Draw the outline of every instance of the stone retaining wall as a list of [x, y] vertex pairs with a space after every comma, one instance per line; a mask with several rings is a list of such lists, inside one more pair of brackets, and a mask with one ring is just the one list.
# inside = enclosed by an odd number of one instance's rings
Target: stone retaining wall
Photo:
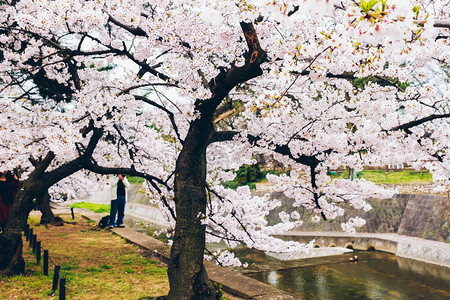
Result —
[[[305, 231], [331, 231], [342, 232], [341, 223], [345, 222], [350, 217], [359, 216], [366, 220], [367, 224], [357, 230], [358, 232], [379, 233], [394, 233], [444, 242], [450, 242], [450, 198], [444, 196], [417, 194], [398, 194], [390, 199], [372, 199], [368, 201], [372, 205], [372, 210], [365, 212], [347, 206], [344, 216], [331, 221], [321, 221], [317, 223], [311, 221], [312, 216], [309, 210], [299, 208], [295, 208], [302, 216], [303, 224], [298, 230]], [[289, 213], [295, 209], [292, 207], [293, 200], [284, 196], [282, 193], [274, 193], [272, 196], [277, 198], [282, 202], [282, 206], [269, 215], [269, 222], [275, 223], [278, 222], [278, 213], [283, 210]]]
[[407, 199], [407, 205], [397, 234], [419, 237], [432, 240], [444, 241], [449, 242], [450, 202], [450, 198], [442, 196], [426, 195], [402, 194], [401, 197]]

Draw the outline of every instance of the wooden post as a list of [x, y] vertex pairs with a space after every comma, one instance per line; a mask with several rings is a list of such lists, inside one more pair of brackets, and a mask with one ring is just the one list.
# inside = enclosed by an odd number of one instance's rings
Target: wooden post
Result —
[[30, 227], [28, 236], [26, 240], [29, 241], [29, 246], [31, 247], [32, 245], [31, 238], [33, 234], [33, 229], [31, 228]]
[[41, 241], [37, 241], [36, 244], [36, 254], [37, 264], [39, 264], [41, 259]]
[[37, 234], [33, 234], [33, 236], [31, 238], [31, 247], [33, 250], [33, 252], [36, 251], [36, 244], [37, 238]]
[[71, 214], [73, 220], [74, 218], [74, 210], [72, 206], [71, 208]]
[[59, 276], [60, 270], [60, 266], [55, 266], [54, 274], [53, 277], [52, 290], [56, 290], [58, 286]]
[[26, 237], [26, 241], [28, 241], [29, 237], [29, 231], [30, 227], [29, 229], [29, 224], [26, 224], [24, 228], [24, 236]]
[[48, 276], [48, 258], [49, 258], [48, 254], [48, 250], [44, 250], [43, 255], [43, 272], [44, 276]]
[[36, 250], [37, 234], [33, 234], [32, 239], [32, 251], [35, 252]]
[[61, 278], [59, 282], [59, 300], [65, 300], [66, 298], [66, 280], [65, 278]]

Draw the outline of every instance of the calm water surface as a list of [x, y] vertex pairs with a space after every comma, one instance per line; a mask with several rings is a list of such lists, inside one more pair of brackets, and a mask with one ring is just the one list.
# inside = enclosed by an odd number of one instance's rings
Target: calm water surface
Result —
[[[358, 262], [349, 262], [348, 259], [354, 254], [346, 254], [335, 256], [310, 258], [306, 259], [285, 261], [268, 256], [262, 252], [243, 248], [235, 249], [240, 260], [249, 264], [249, 268], [233, 268], [238, 272], [265, 283], [272, 285], [293, 295], [297, 295], [304, 299], [319, 300], [339, 300], [364, 299], [388, 300], [392, 299], [399, 300], [435, 300], [450, 300], [450, 269], [403, 258], [397, 257], [392, 254], [375, 251], [363, 251], [355, 252], [359, 258]], [[153, 231], [136, 224], [135, 220], [131, 218], [125, 218], [125, 223], [134, 230], [149, 233]], [[211, 245], [207, 246], [214, 252], [219, 245]]]
[[[283, 270], [256, 272], [245, 274], [248, 276], [274, 286], [291, 294], [300, 296], [306, 299], [401, 299], [409, 300], [418, 299], [450, 299], [450, 269], [401, 258], [391, 254], [378, 252], [358, 252], [359, 260], [355, 262], [346, 261], [326, 263], [327, 258], [320, 258], [321, 265], [289, 268], [296, 262], [280, 262], [287, 268]], [[320, 263], [316, 258], [316, 263]]]

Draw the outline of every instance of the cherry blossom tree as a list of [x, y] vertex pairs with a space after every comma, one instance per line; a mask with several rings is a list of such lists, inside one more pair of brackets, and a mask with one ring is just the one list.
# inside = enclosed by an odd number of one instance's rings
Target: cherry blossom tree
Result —
[[[55, 184], [66, 187], [76, 185], [68, 176], [82, 176], [81, 169], [100, 174], [125, 173], [146, 178], [149, 197], [165, 210], [174, 230], [168, 274], [170, 283], [169, 299], [214, 299], [218, 295], [203, 266], [205, 241], [225, 241], [231, 248], [239, 243], [266, 251], [302, 251], [306, 245], [275, 240], [271, 235], [302, 225], [299, 214], [279, 213], [280, 224], [269, 226], [265, 217], [280, 204], [276, 198], [253, 196], [247, 186], [232, 190], [224, 187], [223, 182], [232, 179], [241, 165], [254, 163], [254, 154], [269, 154], [292, 171], [288, 174], [268, 177], [273, 189], [293, 198], [295, 207], [306, 207], [314, 212], [313, 222], [342, 216], [346, 205], [366, 210], [371, 207], [364, 199], [390, 197], [392, 193], [362, 179], [331, 181], [326, 170], [344, 166], [358, 170], [365, 166], [407, 163], [416, 168], [428, 168], [441, 188], [448, 189], [450, 183], [449, 146], [449, 95], [448, 82], [450, 6], [446, 1], [255, 1], [153, 1], [11, 0], [0, 2], [0, 80], [1, 112], [0, 143], [5, 159], [4, 170], [21, 165], [25, 170], [23, 187], [13, 208], [11, 218], [0, 238], [0, 246], [14, 254], [0, 258], [0, 270], [20, 271], [20, 243], [20, 231], [26, 221], [34, 196]], [[355, 215], [341, 226], [349, 232], [365, 223]], [[236, 261], [230, 253], [225, 252], [215, 255], [226, 262]]]

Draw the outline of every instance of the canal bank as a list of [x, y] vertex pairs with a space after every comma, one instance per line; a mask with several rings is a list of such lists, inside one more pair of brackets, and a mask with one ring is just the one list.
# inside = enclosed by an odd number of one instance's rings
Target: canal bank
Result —
[[305, 243], [315, 240], [315, 247], [341, 247], [362, 250], [376, 250], [391, 253], [397, 256], [416, 260], [445, 267], [450, 269], [450, 244], [448, 243], [427, 240], [415, 237], [401, 235], [393, 233], [361, 233], [349, 234], [342, 232], [313, 232], [291, 231], [276, 236], [284, 240], [292, 240]]
[[[301, 298], [290, 295], [274, 287], [243, 275], [226, 268], [218, 266], [214, 263], [205, 261], [204, 264], [210, 279], [222, 286], [223, 290], [231, 294], [245, 299], [264, 300], [300, 300]], [[168, 261], [170, 254], [169, 246], [166, 244], [143, 233], [137, 232], [130, 228], [115, 228], [110, 231], [120, 236], [129, 242], [140, 246], [145, 249], [153, 251], [163, 260]], [[80, 214], [84, 217], [95, 222], [99, 222], [102, 216], [86, 209], [75, 209], [75, 212]], [[55, 208], [55, 213], [64, 211], [64, 207]]]

